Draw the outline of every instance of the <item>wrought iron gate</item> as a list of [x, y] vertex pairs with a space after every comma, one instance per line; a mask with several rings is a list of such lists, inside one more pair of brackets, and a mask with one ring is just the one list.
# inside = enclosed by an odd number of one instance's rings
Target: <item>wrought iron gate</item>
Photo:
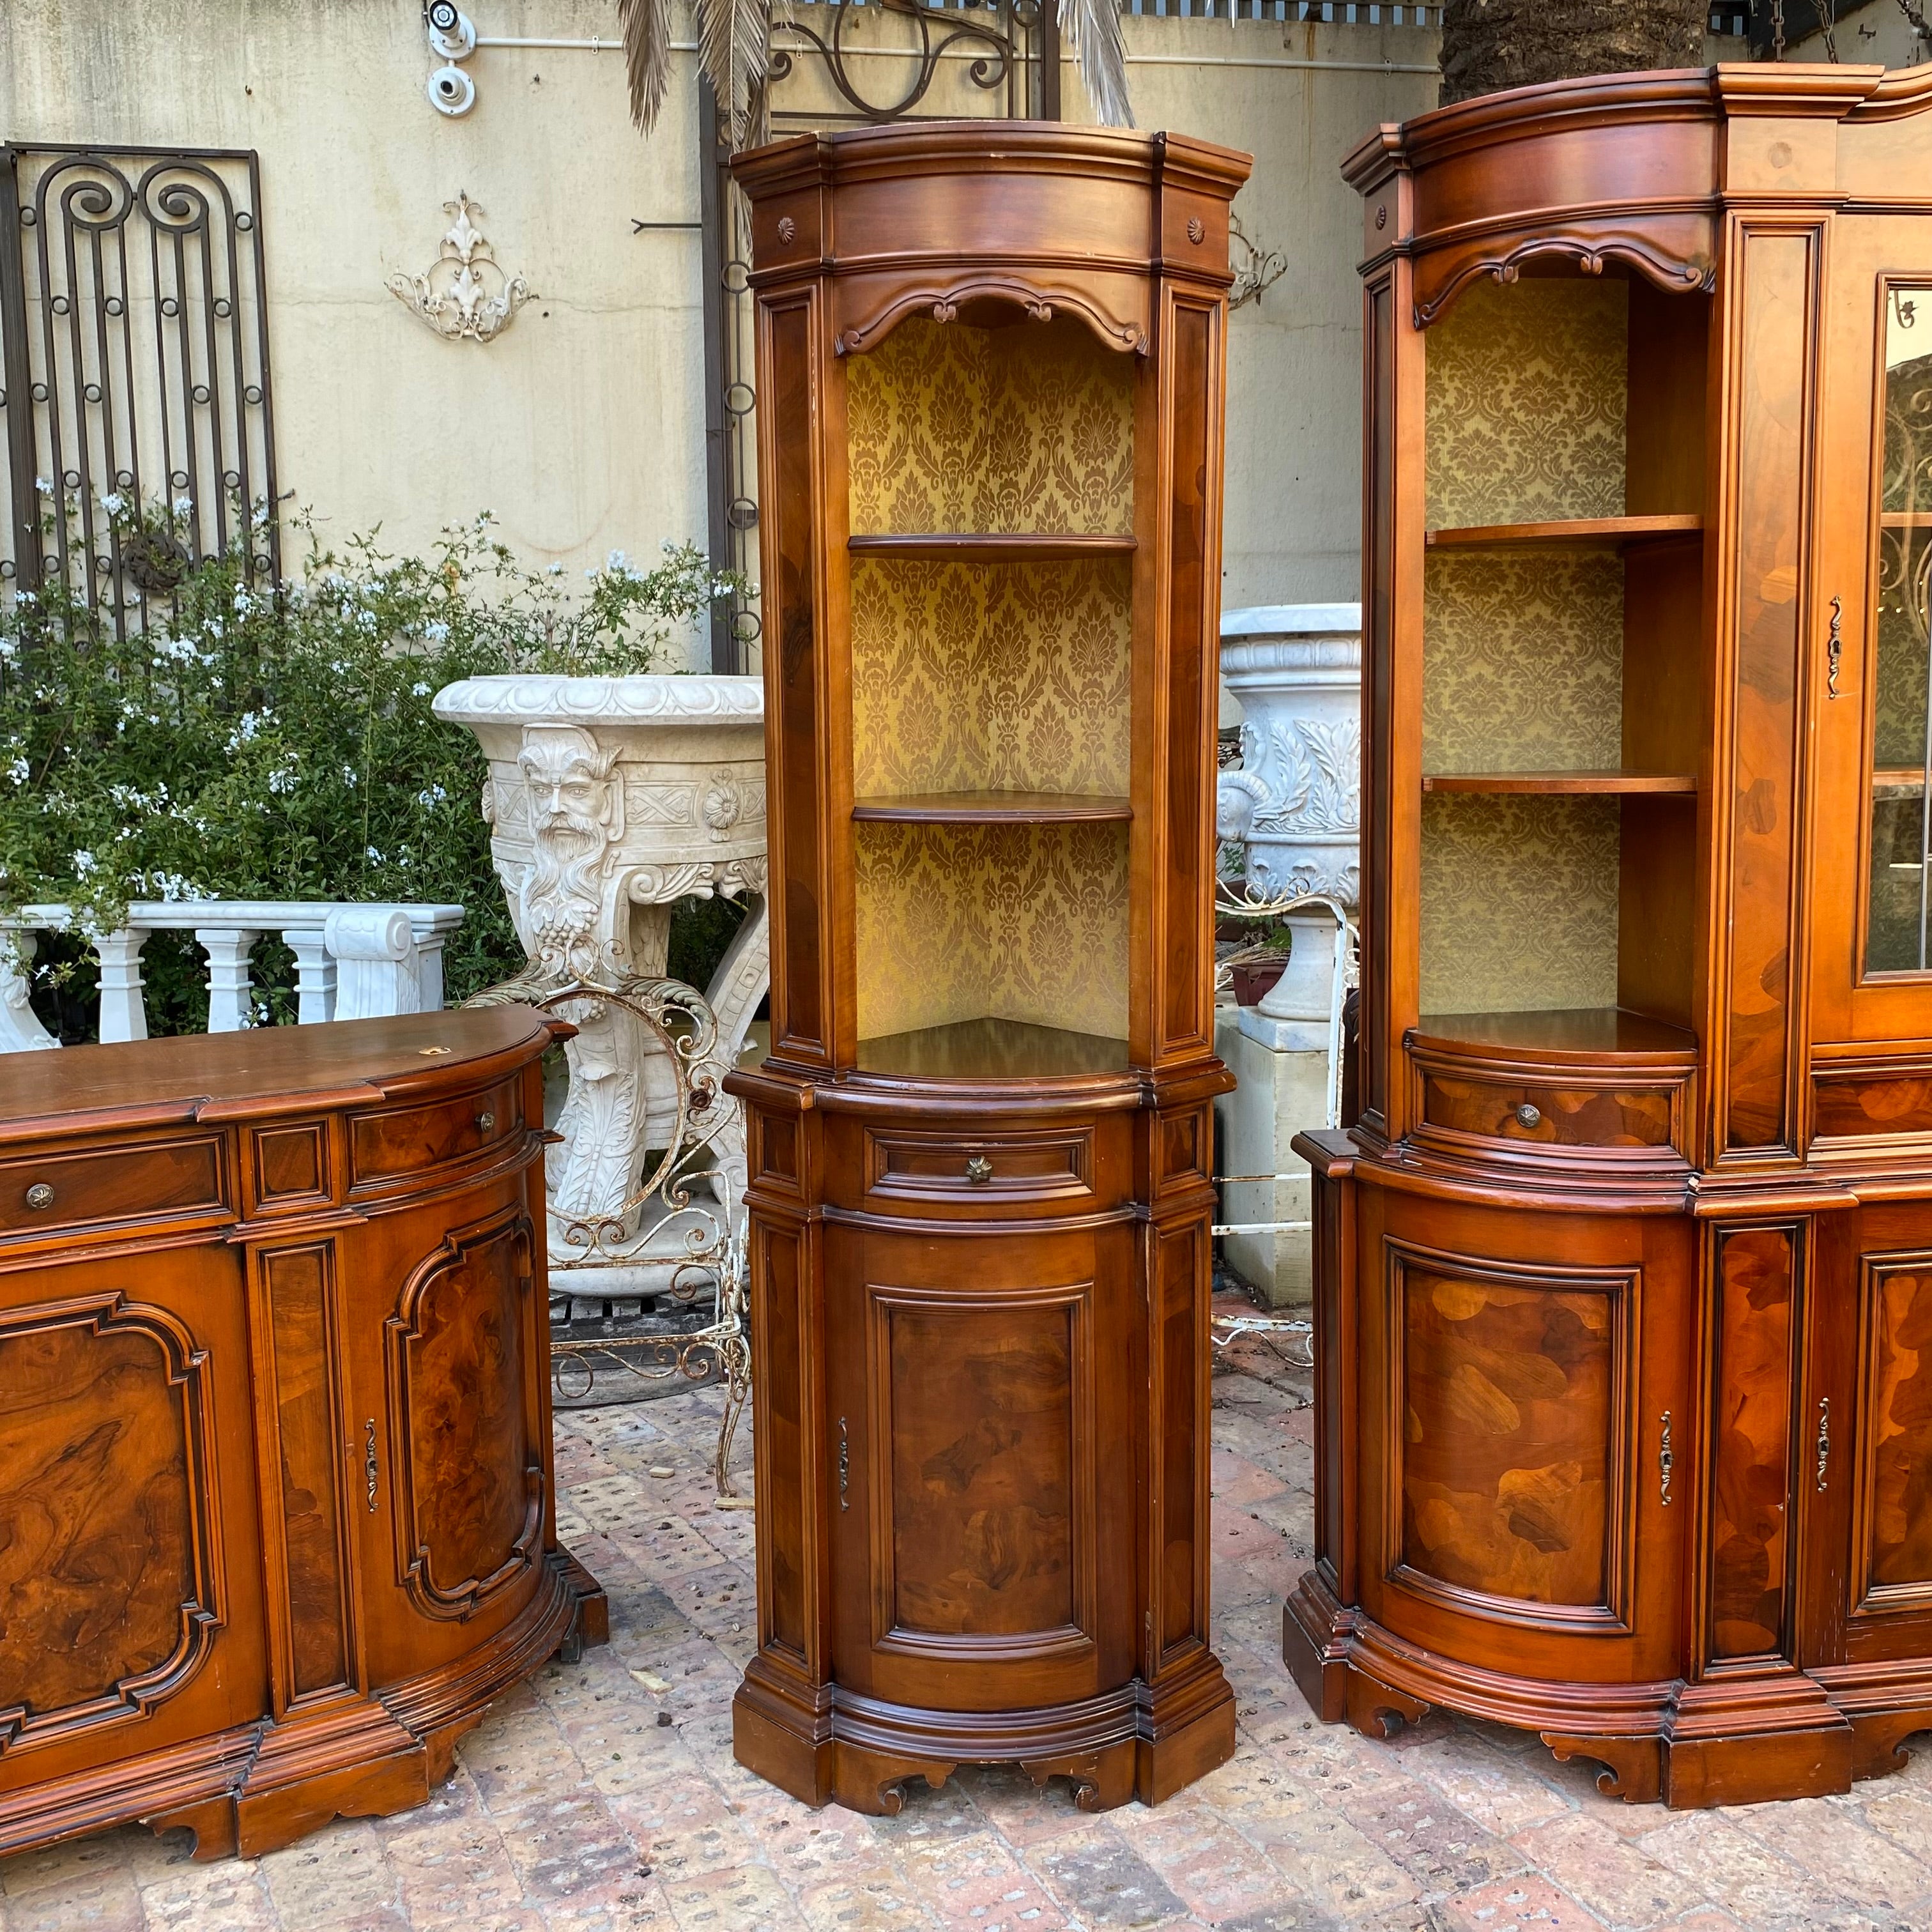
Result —
[[0, 145], [0, 409], [8, 453], [0, 473], [0, 584], [18, 592], [58, 584], [112, 615], [118, 628], [139, 628], [189, 561], [232, 551], [251, 578], [273, 580], [280, 566], [258, 159], [254, 152]]

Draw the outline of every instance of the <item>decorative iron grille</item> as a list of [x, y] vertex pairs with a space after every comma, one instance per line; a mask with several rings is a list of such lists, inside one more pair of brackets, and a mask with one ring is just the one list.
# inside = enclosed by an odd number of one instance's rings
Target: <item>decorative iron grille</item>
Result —
[[74, 594], [112, 613], [118, 630], [140, 627], [193, 561], [232, 551], [252, 580], [274, 580], [280, 568], [259, 164], [253, 152], [0, 146], [0, 410], [6, 436], [0, 579], [17, 592], [64, 582]]

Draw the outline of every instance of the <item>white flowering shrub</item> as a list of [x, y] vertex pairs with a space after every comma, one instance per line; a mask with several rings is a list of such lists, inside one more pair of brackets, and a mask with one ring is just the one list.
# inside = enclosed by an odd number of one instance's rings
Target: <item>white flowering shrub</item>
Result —
[[[508, 975], [522, 960], [494, 873], [479, 802], [486, 766], [472, 735], [430, 716], [434, 692], [460, 677], [498, 671], [614, 674], [646, 670], [732, 588], [693, 547], [667, 547], [657, 568], [642, 571], [615, 551], [577, 592], [554, 570], [528, 571], [493, 536], [488, 517], [446, 533], [431, 556], [397, 558], [364, 536], [333, 554], [313, 542], [300, 574], [278, 589], [249, 588], [235, 559], [192, 565], [147, 631], [117, 638], [112, 619], [59, 590], [0, 603], [0, 910], [50, 901], [75, 904], [88, 931], [112, 931], [135, 898], [256, 898], [460, 903], [468, 914], [445, 956], [452, 1000]], [[206, 1009], [198, 973], [156, 937], [145, 957], [154, 1030], [197, 1024]], [[37, 1004], [52, 991], [64, 1031], [83, 1031], [90, 956], [72, 940], [48, 943], [37, 965]], [[734, 914], [701, 912], [682, 935], [682, 964], [704, 984], [706, 955], [721, 950]]]

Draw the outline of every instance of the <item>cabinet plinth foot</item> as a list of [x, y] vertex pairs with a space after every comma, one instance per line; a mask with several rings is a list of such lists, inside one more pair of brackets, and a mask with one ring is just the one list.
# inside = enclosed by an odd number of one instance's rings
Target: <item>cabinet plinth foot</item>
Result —
[[1906, 1741], [1916, 1733], [1932, 1730], [1932, 1708], [1850, 1716], [1853, 1736], [1852, 1778], [1861, 1780], [1891, 1774], [1906, 1767], [1914, 1754], [1905, 1748]]
[[1663, 1771], [1660, 1742], [1654, 1736], [1632, 1737], [1574, 1736], [1546, 1731], [1539, 1735], [1558, 1762], [1580, 1756], [1601, 1766], [1594, 1781], [1598, 1791], [1606, 1796], [1616, 1796], [1632, 1804], [1656, 1802], [1661, 1793]]
[[559, 1545], [554, 1558], [575, 1600], [571, 1624], [556, 1653], [562, 1660], [572, 1664], [580, 1661], [585, 1650], [607, 1645], [609, 1640], [609, 1612], [608, 1599], [601, 1584], [569, 1550]]
[[1083, 1811], [1099, 1812], [1114, 1808], [1129, 1802], [1136, 1795], [1136, 1747], [1130, 1739], [1084, 1756], [1023, 1760], [1021, 1766], [1036, 1786], [1044, 1786], [1052, 1776], [1063, 1775], [1072, 1780], [1076, 1807]]
[[142, 1820], [156, 1834], [183, 1829], [193, 1834], [194, 1842], [190, 1856], [196, 1862], [208, 1862], [235, 1855], [238, 1843], [236, 1808], [232, 1797], [224, 1794], [167, 1812], [152, 1815]]
[[830, 1801], [833, 1793], [833, 1751], [828, 1709], [800, 1709], [788, 1692], [789, 1687], [776, 1687], [758, 1672], [760, 1660], [755, 1659], [733, 1700], [733, 1755], [739, 1764], [808, 1805], [818, 1807]]
[[833, 1748], [833, 1791], [838, 1802], [846, 1808], [868, 1816], [896, 1816], [904, 1806], [906, 1784], [921, 1777], [932, 1789], [940, 1789], [957, 1768], [955, 1761], [890, 1756], [840, 1742]]

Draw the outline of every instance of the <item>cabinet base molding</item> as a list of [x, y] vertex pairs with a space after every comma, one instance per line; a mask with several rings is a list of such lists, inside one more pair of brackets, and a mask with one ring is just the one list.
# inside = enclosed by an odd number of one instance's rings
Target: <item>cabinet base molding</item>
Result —
[[896, 1816], [902, 1808], [905, 1784], [916, 1777], [938, 1789], [962, 1763], [1016, 1763], [1039, 1785], [1058, 1775], [1073, 1780], [1076, 1805], [1084, 1811], [1107, 1810], [1134, 1798], [1151, 1805], [1230, 1759], [1234, 1750], [1234, 1700], [1217, 1660], [1204, 1650], [1200, 1663], [1185, 1665], [1153, 1687], [1137, 1678], [1115, 1690], [1075, 1702], [1008, 1712], [954, 1712], [894, 1706], [830, 1686], [814, 1696], [754, 1658], [734, 1700], [734, 1754], [742, 1765], [810, 1805], [836, 1802], [868, 1816]]
[[384, 1816], [422, 1804], [453, 1770], [455, 1742], [482, 1720], [490, 1704], [559, 1651], [606, 1640], [608, 1612], [602, 1589], [567, 1551], [550, 1552], [540, 1586], [521, 1613], [472, 1656], [367, 1697], [352, 1693], [285, 1717], [0, 1794], [0, 1856], [8, 1856], [112, 1826], [142, 1822], [158, 1832], [184, 1828], [194, 1833], [196, 1859], [259, 1856], [290, 1844], [337, 1816]]
[[1558, 1761], [1585, 1758], [1604, 1766], [1597, 1785], [1605, 1795], [1687, 1810], [1844, 1792], [1854, 1781], [1900, 1769], [1910, 1759], [1903, 1741], [1932, 1726], [1932, 1672], [1846, 1666], [1805, 1672], [1787, 1664], [1721, 1672], [1698, 1683], [1606, 1684], [1525, 1679], [1435, 1654], [1411, 1645], [1336, 1598], [1324, 1575], [1306, 1573], [1283, 1609], [1283, 1658], [1316, 1715], [1382, 1740], [1434, 1707], [1536, 1732]]

